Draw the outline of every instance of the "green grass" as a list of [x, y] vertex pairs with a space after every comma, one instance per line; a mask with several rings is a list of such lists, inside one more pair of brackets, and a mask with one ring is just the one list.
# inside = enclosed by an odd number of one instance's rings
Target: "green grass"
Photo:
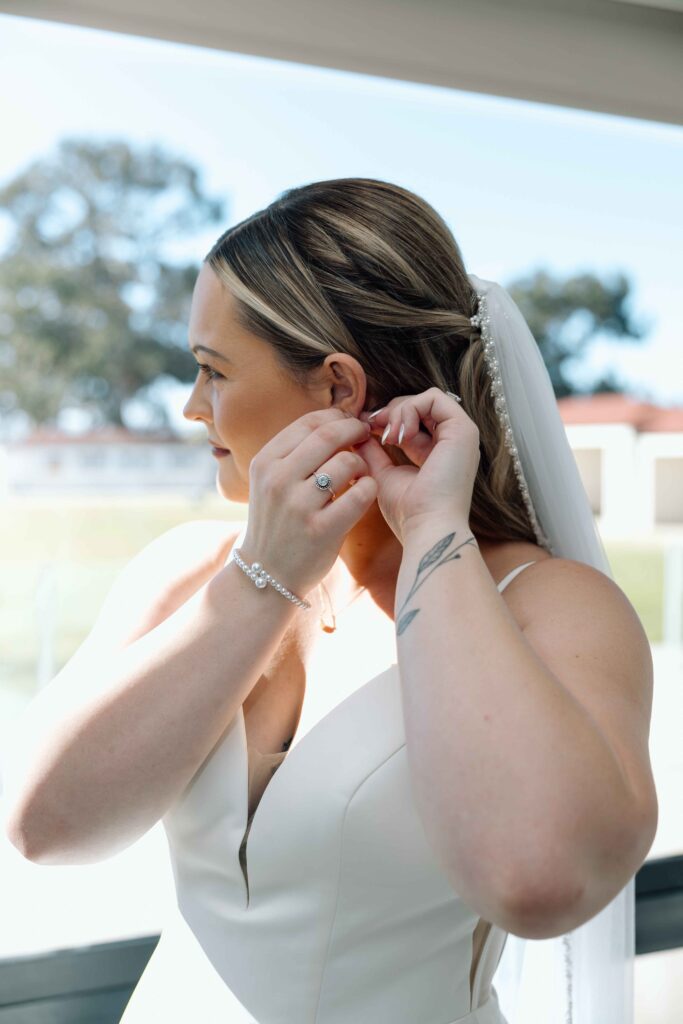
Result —
[[0, 506], [0, 649], [5, 653], [0, 666], [0, 689], [12, 688], [30, 696], [36, 690], [37, 654], [46, 630], [53, 629], [53, 675], [68, 661], [90, 630], [113, 581], [125, 564], [151, 540], [183, 521], [202, 519], [240, 520], [246, 516], [246, 505], [229, 503], [217, 496], [209, 496], [199, 502], [170, 498], [159, 501], [116, 500], [109, 503], [80, 503], [61, 501], [8, 503]]
[[622, 542], [609, 544], [605, 542], [604, 546], [610, 563], [615, 581], [632, 603], [642, 623], [651, 644], [662, 643], [663, 619], [664, 550], [651, 546], [641, 546]]
[[169, 498], [152, 502], [134, 499], [92, 503], [66, 501], [22, 502], [0, 505], [0, 564], [53, 560], [81, 563], [112, 561], [122, 565], [152, 539], [172, 527], [186, 520], [224, 518], [228, 521], [246, 517], [246, 505], [226, 502], [217, 495], [207, 497], [199, 502]]
[[[36, 691], [37, 651], [50, 621], [49, 608], [53, 608], [54, 640], [52, 675], [70, 658], [92, 627], [109, 588], [121, 568], [148, 542], [176, 524], [195, 519], [243, 520], [248, 506], [226, 502], [217, 495], [209, 495], [199, 502], [169, 498], [158, 500], [122, 500], [95, 503], [54, 501], [9, 503], [0, 506], [0, 570], [3, 575], [0, 602], [0, 649], [5, 653], [0, 668], [0, 689], [10, 688], [27, 697]], [[651, 643], [661, 642], [662, 612], [663, 552], [654, 547], [622, 543], [605, 546], [616, 581], [636, 609]]]

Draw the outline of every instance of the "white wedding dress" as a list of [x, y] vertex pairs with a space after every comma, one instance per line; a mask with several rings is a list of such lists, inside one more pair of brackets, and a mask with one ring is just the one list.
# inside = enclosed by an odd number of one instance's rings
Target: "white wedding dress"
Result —
[[[286, 753], [262, 756], [252, 745], [247, 752], [244, 716], [241, 709], [181, 796], [163, 818], [178, 901], [121, 1019], [121, 1024], [147, 1024], [151, 1021], [239, 1024], [507, 1024], [492, 982], [508, 933], [482, 919], [459, 897], [434, 857], [413, 800], [407, 760], [394, 624], [387, 616], [385, 630], [364, 643], [325, 648], [325, 668], [341, 670], [332, 686], [308, 688], [293, 744]], [[254, 782], [263, 772], [273, 773], [255, 810], [251, 805]], [[503, 589], [530, 561], [513, 569], [497, 586]], [[346, 610], [362, 617], [362, 601]], [[234, 544], [239, 547], [246, 532], [246, 524]]]

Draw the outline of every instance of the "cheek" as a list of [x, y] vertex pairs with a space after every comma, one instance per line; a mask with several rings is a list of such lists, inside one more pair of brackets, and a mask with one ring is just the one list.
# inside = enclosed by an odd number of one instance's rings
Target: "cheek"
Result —
[[247, 396], [236, 397], [231, 393], [229, 398], [222, 398], [220, 406], [222, 423], [235, 435], [235, 439], [241, 438], [251, 446], [264, 443], [275, 432], [281, 428], [277, 425], [282, 419], [277, 402], [266, 395], [256, 397], [251, 393]]
[[220, 391], [216, 390], [213, 397], [213, 408], [214, 418], [219, 427], [232, 431], [236, 425], [240, 422], [241, 416], [239, 410], [239, 404], [228, 398], [224, 390]]
[[214, 395], [213, 415], [217, 437], [221, 439], [230, 450], [239, 452], [241, 460], [247, 459], [257, 452], [268, 439], [264, 434], [266, 421], [269, 414], [268, 407], [250, 399], [246, 401], [233, 391]]
[[221, 387], [215, 389], [213, 397], [213, 412], [216, 434], [231, 449], [238, 453], [240, 463], [248, 462], [267, 443], [290, 423], [310, 410], [310, 406], [297, 401], [290, 390], [280, 386], [274, 387], [268, 377], [252, 383], [240, 382], [221, 383]]

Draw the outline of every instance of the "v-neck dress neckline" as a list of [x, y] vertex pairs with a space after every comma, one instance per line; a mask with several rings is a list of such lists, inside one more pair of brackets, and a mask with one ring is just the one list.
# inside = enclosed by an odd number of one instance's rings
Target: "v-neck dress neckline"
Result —
[[[244, 816], [244, 826], [238, 853], [245, 886], [246, 908], [250, 907], [249, 852], [250, 837], [255, 822], [260, 816], [262, 805], [274, 783], [278, 785], [283, 781], [274, 777], [288, 770], [290, 760], [301, 743], [327, 719], [335, 713], [340, 704], [374, 681], [377, 676], [397, 668], [397, 661], [392, 661], [387, 667], [385, 658], [385, 665], [377, 675], [359, 683], [356, 677], [350, 675], [345, 681], [340, 696], [338, 691], [325, 693], [318, 692], [309, 685], [305, 686], [299, 719], [287, 751], [272, 753], [264, 753], [247, 740], [246, 721], [243, 705], [238, 709], [237, 718], [240, 723], [240, 732], [246, 782], [243, 798]], [[341, 642], [339, 632], [327, 635], [323, 649], [322, 645], [309, 652], [309, 665], [319, 658], [330, 658], [334, 647]], [[391, 642], [395, 654], [395, 625], [389, 618], [383, 623], [384, 637], [378, 648], [386, 650], [386, 642]], [[251, 809], [254, 779], [263, 777], [263, 772], [270, 776], [255, 807]], [[225, 565], [231, 560], [234, 549], [239, 548], [246, 534], [247, 526], [246, 521], [225, 558]], [[356, 617], [362, 608], [363, 599], [368, 600], [367, 592], [359, 602], [352, 603]]]
[[[415, 803], [407, 755], [398, 660], [388, 663], [386, 642], [395, 644], [395, 626], [388, 620], [388, 632], [376, 649], [371, 643], [357, 652], [346, 647], [340, 684], [306, 689], [295, 736], [288, 750], [272, 754], [257, 753], [251, 763], [242, 707], [179, 799], [163, 818], [174, 875], [178, 913], [235, 999], [244, 1006], [244, 1024], [349, 1024], [506, 1024], [492, 982], [508, 936], [500, 927], [484, 921], [460, 898], [432, 850]], [[250, 814], [250, 771], [272, 773], [254, 811]], [[500, 592], [531, 561], [516, 567], [497, 585]], [[466, 684], [454, 668], [454, 685]], [[326, 662], [315, 666], [322, 679]]]
[[[248, 743], [248, 789], [250, 805], [252, 793], [264, 776], [271, 778], [288, 753], [287, 751], [271, 753], [263, 753], [253, 744]], [[254, 816], [267, 787], [267, 782], [261, 793], [261, 797], [255, 806], [249, 812], [245, 832], [239, 850], [240, 863], [245, 879], [245, 884], [248, 884], [246, 857], [246, 845]]]
[[[306, 685], [300, 715], [291, 743], [286, 751], [271, 753], [264, 753], [254, 744], [248, 741], [246, 733], [246, 720], [242, 706], [238, 712], [242, 725], [244, 759], [246, 763], [246, 806], [243, 835], [239, 847], [238, 856], [246, 892], [246, 906], [249, 907], [251, 897], [247, 853], [250, 834], [254, 820], [265, 797], [273, 782], [273, 778], [287, 758], [291, 757], [293, 752], [311, 729], [315, 729], [319, 722], [309, 722], [309, 689]], [[269, 778], [256, 805], [252, 808], [252, 796], [256, 779], [263, 779], [264, 775]], [[533, 562], [526, 562], [510, 571], [497, 586], [501, 591], [520, 571]], [[235, 539], [225, 560], [225, 565], [229, 562], [235, 548], [240, 546], [246, 534], [246, 522]], [[374, 676], [352, 689], [344, 700], [373, 683], [378, 676]], [[395, 660], [378, 675], [391, 671], [398, 671], [398, 664]], [[326, 718], [334, 713], [340, 702], [339, 700], [321, 716]]]

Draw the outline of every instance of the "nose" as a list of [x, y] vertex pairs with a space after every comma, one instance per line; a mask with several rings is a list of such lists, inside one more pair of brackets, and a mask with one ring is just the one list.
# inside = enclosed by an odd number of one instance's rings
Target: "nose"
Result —
[[182, 415], [188, 420], [192, 421], [198, 418], [197, 414], [190, 411], [190, 400], [188, 400], [184, 406], [182, 411]]
[[189, 397], [183, 408], [182, 413], [185, 419], [192, 421], [197, 420], [207, 421], [210, 418], [201, 413], [198, 409], [195, 409], [193, 404], [195, 400], [196, 386], [193, 386]]

